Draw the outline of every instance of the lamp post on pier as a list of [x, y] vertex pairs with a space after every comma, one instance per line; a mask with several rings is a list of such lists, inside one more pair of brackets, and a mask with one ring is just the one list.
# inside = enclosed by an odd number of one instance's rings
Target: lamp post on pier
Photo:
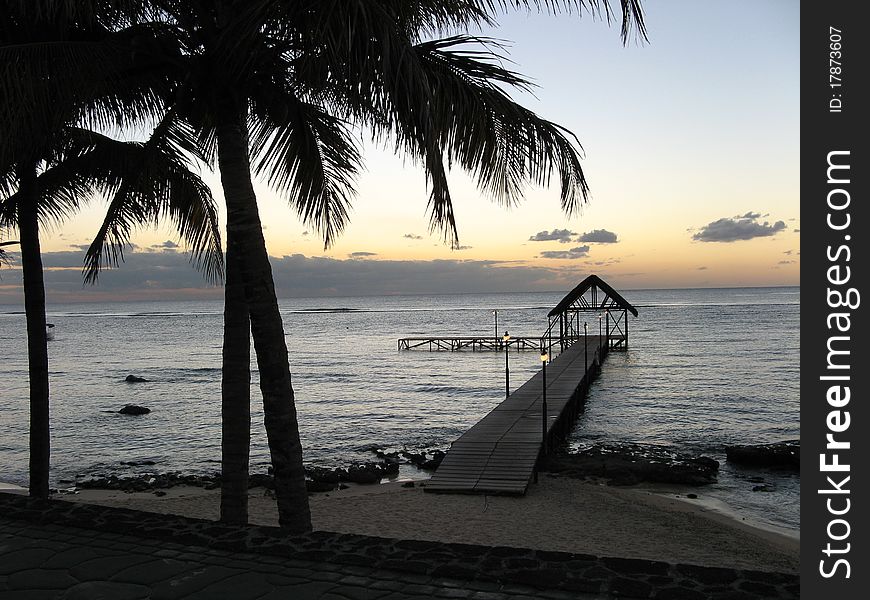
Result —
[[546, 456], [548, 452], [547, 445], [548, 414], [547, 407], [547, 397], [546, 395], [547, 387], [546, 366], [549, 356], [546, 350], [542, 348], [541, 352], [542, 372], [542, 379], [543, 383], [542, 392], [542, 451], [544, 456]]
[[588, 337], [587, 333], [588, 327], [588, 323], [584, 321], [584, 378], [588, 372], [588, 341], [587, 343]]
[[510, 397], [509, 372], [509, 360], [508, 343], [510, 340], [510, 336], [507, 330], [506, 330], [502, 339], [505, 345], [505, 384], [506, 398]]
[[606, 329], [605, 327], [606, 339], [606, 346], [609, 352], [610, 346], [610, 337], [609, 314], [609, 310], [605, 310], [605, 321]]
[[599, 361], [601, 360], [600, 355], [601, 350], [602, 330], [602, 315], [599, 313], [597, 317], [598, 318], [599, 328], [599, 340], [598, 338], [599, 346], [598, 351], [599, 357]]

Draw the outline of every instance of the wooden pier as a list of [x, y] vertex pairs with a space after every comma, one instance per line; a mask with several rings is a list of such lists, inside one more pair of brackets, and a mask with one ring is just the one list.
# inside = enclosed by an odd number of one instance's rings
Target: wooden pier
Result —
[[[523, 338], [530, 347], [541, 350], [543, 368], [452, 444], [442, 462], [425, 487], [428, 492], [524, 495], [536, 472], [538, 462], [552, 446], [569, 433], [578, 415], [590, 384], [600, 371], [602, 362], [611, 350], [625, 350], [628, 346], [628, 312], [637, 317], [637, 310], [612, 288], [593, 274], [575, 288], [548, 314], [549, 326], [540, 338]], [[418, 347], [428, 343], [438, 345], [438, 340], [481, 339], [477, 338], [405, 338], [419, 341]], [[497, 337], [486, 338], [494, 350], [499, 350]], [[590, 326], [589, 312], [598, 319], [594, 329]], [[600, 331], [601, 335], [589, 335], [591, 329]], [[459, 349], [445, 343], [445, 350]]]
[[452, 444], [443, 461], [425, 487], [426, 492], [443, 492], [509, 495], [523, 495], [532, 479], [537, 462], [543, 450], [543, 439], [551, 444], [569, 431], [576, 418], [589, 385], [599, 371], [601, 362], [608, 352], [606, 340], [596, 335], [587, 337], [587, 343], [575, 343], [546, 366], [546, 438], [544, 434], [543, 392], [544, 372], [540, 371]]
[[398, 343], [398, 350], [408, 350], [420, 348], [432, 351], [459, 351], [463, 350], [480, 351], [503, 351], [506, 347], [510, 350], [522, 351], [539, 350], [541, 342], [540, 337], [512, 337], [506, 343], [501, 337], [473, 336], [443, 336], [439, 337], [419, 337], [399, 338]]

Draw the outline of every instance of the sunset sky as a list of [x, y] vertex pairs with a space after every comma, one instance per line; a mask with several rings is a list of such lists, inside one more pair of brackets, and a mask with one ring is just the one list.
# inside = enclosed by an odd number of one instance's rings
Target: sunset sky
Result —
[[[508, 41], [512, 67], [539, 85], [535, 96], [515, 95], [521, 103], [576, 133], [587, 155], [583, 165], [593, 196], [580, 215], [569, 219], [559, 209], [558, 188], [530, 188], [522, 205], [508, 209], [487, 200], [461, 172], [453, 172], [452, 187], [463, 250], [452, 250], [428, 230], [424, 173], [393, 152], [366, 145], [366, 171], [361, 175], [351, 223], [334, 246], [328, 250], [265, 185], [257, 186], [268, 249], [275, 260], [276, 279], [281, 295], [424, 293], [437, 280], [445, 291], [565, 290], [589, 273], [597, 273], [618, 288], [713, 287], [799, 284], [799, 3], [788, 0], [713, 2], [648, 0], [644, 3], [650, 42], [621, 44], [617, 27], [585, 17], [509, 14], [500, 19], [501, 27], [481, 33]], [[216, 296], [173, 247], [177, 239], [169, 230], [144, 230], [134, 237], [138, 250], [120, 270], [105, 274], [98, 290], [83, 290], [80, 283], [81, 249], [97, 230], [103, 204], [97, 203], [60, 229], [43, 235], [49, 299], [124, 299]], [[20, 272], [11, 267], [0, 270], [0, 303], [20, 302]], [[317, 285], [295, 285], [306, 272], [320, 275]], [[204, 173], [217, 198], [222, 202], [216, 174]]]

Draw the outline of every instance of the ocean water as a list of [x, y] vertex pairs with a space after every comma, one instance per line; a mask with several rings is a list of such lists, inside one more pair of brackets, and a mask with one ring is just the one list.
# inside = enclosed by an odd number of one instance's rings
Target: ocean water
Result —
[[[798, 475], [733, 468], [723, 460], [726, 443], [760, 443], [799, 438], [799, 287], [624, 291], [624, 296], [639, 309], [639, 318], [630, 317], [630, 350], [610, 353], [568, 444], [578, 447], [602, 441], [659, 444], [712, 456], [723, 464], [718, 483], [697, 492], [722, 501], [750, 520], [799, 529]], [[496, 334], [493, 309], [498, 309], [498, 331], [518, 336], [538, 336], [547, 328], [546, 314], [564, 294], [550, 293], [293, 299], [281, 300], [306, 463], [327, 467], [373, 459], [370, 447], [445, 448], [504, 398], [504, 357], [502, 353], [397, 351], [397, 338], [423, 335]], [[220, 469], [220, 400], [221, 302], [179, 302], [52, 305], [48, 311], [56, 336], [49, 342], [52, 416], [52, 483], [61, 486], [78, 474], [136, 471], [122, 462], [154, 461], [151, 470], [199, 473]], [[27, 485], [28, 403], [25, 322], [20, 307], [0, 306], [0, 347], [5, 349], [0, 371], [0, 480]], [[252, 471], [264, 471], [269, 460], [257, 387], [253, 388]], [[540, 367], [536, 352], [510, 353], [512, 387], [517, 387]], [[132, 418], [115, 412], [128, 403], [150, 407], [150, 415]], [[752, 492], [752, 478], [763, 477], [774, 492]], [[148, 383], [129, 384], [122, 381], [129, 373], [144, 377]]]

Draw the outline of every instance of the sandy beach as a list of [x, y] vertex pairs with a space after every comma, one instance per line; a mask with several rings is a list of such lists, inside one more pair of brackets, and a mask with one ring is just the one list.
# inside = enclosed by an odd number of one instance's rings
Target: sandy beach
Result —
[[[790, 572], [799, 571], [799, 538], [795, 535], [750, 525], [701, 498], [691, 501], [684, 496], [636, 488], [617, 488], [569, 479], [544, 476], [524, 497], [481, 496], [425, 493], [421, 487], [405, 488], [399, 483], [370, 486], [357, 486], [326, 494], [315, 494], [310, 497], [313, 525], [316, 530], [400, 538], [521, 547], [716, 566]], [[158, 497], [152, 492], [130, 493], [106, 490], [84, 490], [61, 498], [67, 500], [217, 520], [219, 512], [219, 491], [179, 486]], [[271, 493], [259, 487], [250, 491], [250, 521], [255, 524], [277, 525], [277, 509]]]

